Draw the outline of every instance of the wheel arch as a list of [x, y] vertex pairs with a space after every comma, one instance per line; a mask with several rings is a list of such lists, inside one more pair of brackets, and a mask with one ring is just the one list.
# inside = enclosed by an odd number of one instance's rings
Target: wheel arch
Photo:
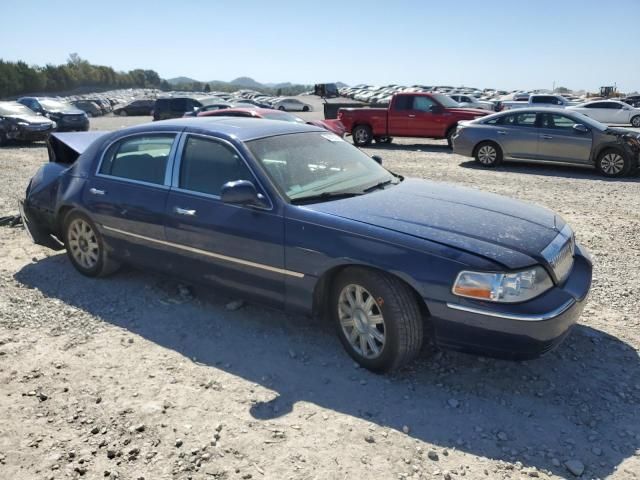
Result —
[[479, 141], [474, 145], [472, 152], [472, 156], [475, 157], [479, 148], [482, 144], [489, 143], [490, 143], [496, 146], [504, 156], [504, 150], [500, 144], [496, 140], [487, 138]]
[[624, 156], [624, 157], [633, 161], [633, 158], [629, 158], [629, 153], [621, 146], [615, 142], [609, 142], [611, 143], [606, 143], [602, 145], [595, 149], [591, 159], [591, 163], [595, 165], [598, 159], [605, 151], [612, 150], [617, 152]]
[[419, 307], [425, 325], [428, 324], [427, 320], [430, 315], [428, 308], [422, 296], [419, 292], [419, 288], [409, 277], [397, 272], [392, 272], [375, 267], [366, 264], [349, 262], [337, 265], [327, 270], [321, 275], [316, 283], [313, 291], [312, 314], [315, 318], [326, 318], [327, 308], [331, 287], [341, 272], [349, 268], [360, 268], [379, 272], [391, 276], [399, 281], [407, 287], [413, 294]]

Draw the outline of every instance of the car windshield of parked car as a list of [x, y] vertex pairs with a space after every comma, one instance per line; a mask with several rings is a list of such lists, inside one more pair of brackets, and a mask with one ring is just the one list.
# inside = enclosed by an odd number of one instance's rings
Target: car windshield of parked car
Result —
[[44, 99], [39, 101], [41, 105], [45, 108], [49, 110], [56, 111], [63, 110], [67, 109], [71, 107], [70, 105], [59, 101], [47, 99]]
[[453, 108], [460, 107], [460, 104], [448, 96], [443, 94], [432, 94], [432, 98], [433, 98], [440, 103], [443, 107], [448, 108]]
[[384, 182], [394, 183], [400, 181], [371, 158], [336, 135], [328, 132], [311, 132], [268, 137], [247, 142], [248, 147], [256, 158], [264, 167], [281, 192], [290, 200], [302, 200], [308, 197], [317, 197], [324, 194], [327, 198], [344, 193], [363, 193], [366, 189]]
[[34, 115], [34, 112], [27, 107], [23, 105], [15, 103], [17, 104], [0, 104], [0, 115]]
[[307, 123], [303, 119], [291, 114], [279, 111], [274, 111], [272, 112], [266, 112], [262, 114], [263, 118], [275, 120], [285, 121], [297, 123]]

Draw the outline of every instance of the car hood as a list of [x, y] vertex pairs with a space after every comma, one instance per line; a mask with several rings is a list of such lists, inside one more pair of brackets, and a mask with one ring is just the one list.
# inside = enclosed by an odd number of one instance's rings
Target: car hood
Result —
[[77, 115], [86, 113], [84, 111], [77, 108], [66, 108], [58, 110], [49, 110], [48, 112], [52, 114], [59, 115]]
[[4, 118], [8, 118], [13, 120], [17, 122], [25, 122], [31, 124], [38, 124], [53, 123], [51, 120], [43, 116], [35, 115], [27, 115], [22, 114], [18, 115], [4, 115]]
[[564, 225], [563, 220], [549, 210], [526, 203], [473, 189], [460, 187], [449, 184], [407, 178], [400, 184], [364, 195], [341, 200], [308, 205], [305, 207], [315, 211], [356, 221], [453, 247], [500, 263], [508, 268], [522, 268], [544, 260], [540, 253], [557, 235]]

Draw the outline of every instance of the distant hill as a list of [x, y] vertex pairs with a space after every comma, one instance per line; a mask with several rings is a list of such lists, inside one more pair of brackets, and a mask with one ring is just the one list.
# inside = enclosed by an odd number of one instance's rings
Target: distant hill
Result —
[[[297, 85], [290, 82], [270, 83], [261, 83], [250, 77], [239, 77], [228, 82], [217, 80], [212, 80], [204, 82], [188, 77], [181, 76], [178, 77], [167, 79], [167, 81], [170, 85], [174, 85], [198, 83], [207, 83], [213, 85], [231, 85], [239, 87], [259, 89], [260, 88], [272, 88], [276, 89], [281, 88], [290, 88]], [[337, 85], [344, 86], [340, 81]]]
[[167, 79], [167, 82], [172, 85], [184, 84], [197, 82], [197, 80], [188, 77], [180, 76], [182, 77], [177, 77], [169, 79]]
[[230, 84], [248, 88], [263, 88], [265, 85], [262, 84], [249, 77], [239, 77], [229, 82]]

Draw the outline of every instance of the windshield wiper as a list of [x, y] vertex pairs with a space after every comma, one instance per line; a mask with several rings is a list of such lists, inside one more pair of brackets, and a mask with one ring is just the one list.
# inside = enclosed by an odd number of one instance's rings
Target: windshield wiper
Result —
[[379, 189], [383, 189], [388, 185], [392, 184], [394, 185], [400, 182], [395, 182], [392, 180], [387, 180], [378, 183], [363, 190], [364, 193], [368, 193], [374, 190]]
[[360, 192], [349, 192], [324, 192], [320, 194], [301, 197], [291, 199], [291, 204], [310, 203], [319, 202], [353, 197], [363, 194]]

